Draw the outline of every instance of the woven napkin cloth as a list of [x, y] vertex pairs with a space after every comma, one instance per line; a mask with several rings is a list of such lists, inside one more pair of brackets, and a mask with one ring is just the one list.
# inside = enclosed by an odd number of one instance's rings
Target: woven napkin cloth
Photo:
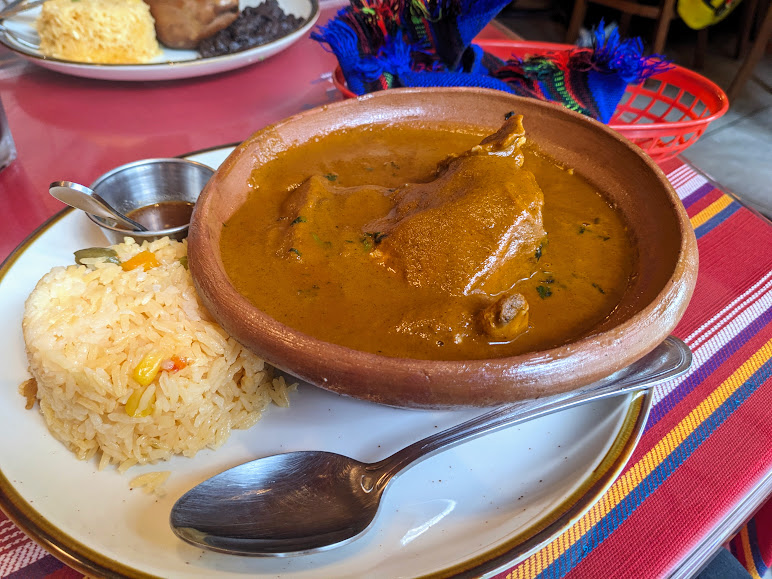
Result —
[[496, 89], [528, 97], [557, 102], [607, 124], [629, 83], [639, 83], [652, 75], [667, 69], [670, 65], [659, 56], [644, 56], [641, 39], [622, 39], [615, 29], [606, 37], [602, 20], [594, 34], [594, 45], [589, 48], [576, 48], [503, 61], [485, 52], [471, 41], [507, 5], [509, 0], [351, 0], [350, 5], [341, 9], [328, 23], [317, 28], [310, 36], [335, 54], [349, 89], [357, 95], [397, 87], [469, 86]]

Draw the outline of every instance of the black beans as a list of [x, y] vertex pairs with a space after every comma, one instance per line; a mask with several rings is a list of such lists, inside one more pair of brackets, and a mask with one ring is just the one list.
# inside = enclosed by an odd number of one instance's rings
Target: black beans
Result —
[[269, 0], [255, 7], [246, 7], [231, 25], [212, 36], [202, 41], [198, 46], [198, 50], [202, 57], [209, 57], [238, 52], [263, 44], [284, 36], [304, 25], [304, 20], [284, 13], [275, 0]]

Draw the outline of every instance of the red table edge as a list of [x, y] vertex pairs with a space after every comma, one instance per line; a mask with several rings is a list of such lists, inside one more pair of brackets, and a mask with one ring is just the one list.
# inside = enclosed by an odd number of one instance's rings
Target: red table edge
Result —
[[690, 579], [704, 569], [719, 549], [737, 533], [740, 528], [748, 522], [758, 510], [772, 496], [772, 466], [765, 475], [747, 495], [744, 501], [737, 505], [697, 546], [692, 552], [673, 569], [669, 575], [670, 579]]

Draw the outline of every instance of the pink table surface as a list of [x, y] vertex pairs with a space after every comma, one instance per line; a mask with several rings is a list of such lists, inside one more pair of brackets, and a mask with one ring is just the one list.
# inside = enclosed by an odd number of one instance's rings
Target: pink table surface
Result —
[[[0, 259], [4, 258], [29, 234], [47, 218], [64, 207], [48, 194], [48, 185], [55, 180], [68, 180], [88, 184], [107, 171], [121, 164], [145, 158], [175, 156], [193, 151], [241, 141], [260, 128], [305, 109], [342, 98], [329, 78], [337, 63], [334, 57], [307, 36], [283, 52], [260, 63], [233, 71], [194, 79], [154, 82], [114, 82], [73, 77], [43, 69], [0, 47], [0, 95], [18, 152], [18, 160], [0, 173]], [[327, 22], [340, 6], [340, 2], [323, 2], [319, 23]], [[503, 38], [514, 36], [502, 27], [490, 25], [480, 37]]]
[[[90, 184], [100, 175], [118, 165], [143, 158], [172, 156], [242, 141], [261, 127], [308, 108], [341, 99], [329, 77], [337, 62], [316, 43], [306, 38], [267, 61], [234, 71], [196, 79], [159, 82], [113, 82], [76, 78], [43, 69], [0, 47], [0, 95], [18, 151], [18, 159], [0, 174], [0, 260], [5, 259], [14, 248], [63, 205], [48, 195], [49, 182], [64, 179]], [[669, 568], [676, 576], [687, 576], [701, 565], [720, 542], [762, 503], [772, 487], [772, 463], [748, 450], [742, 488], [736, 484], [722, 496], [722, 504], [708, 509], [719, 521], [711, 519], [689, 535], [689, 545], [668, 545], [674, 553], [652, 568], [654, 541], [649, 541], [648, 548], [629, 549], [629, 540], [608, 541], [592, 553], [580, 566], [563, 568], [561, 558], [553, 554], [546, 558], [539, 553], [505, 576], [533, 576], [544, 570], [544, 576], [562, 576], [571, 568], [574, 576], [582, 576], [582, 569], [607, 569], [610, 575], [640, 576], [639, 571]], [[732, 263], [730, 248], [720, 241], [729, 235], [745, 240], [743, 227], [770, 236], [770, 225], [743, 209], [678, 159], [663, 167], [683, 198], [691, 200], [692, 222], [705, 230], [700, 253], [716, 251], [714, 275], [703, 274], [698, 288], [706, 298], [686, 321], [711, 327], [716, 313], [731, 307], [759, 276], [770, 277], [769, 261], [758, 247], [761, 270], [750, 279], [747, 267], [737, 272], [721, 265]], [[0, 577], [8, 573], [16, 577], [72, 577], [80, 575], [44, 553], [4, 516], [0, 515]], [[766, 416], [772, 380], [764, 377], [753, 401], [744, 407]], [[747, 425], [738, 418], [718, 430], [744, 440]], [[641, 512], [665, 512], [667, 495], [660, 491]], [[630, 563], [609, 567], [609, 561], [621, 561], [620, 553], [626, 557], [645, 557], [649, 563], [642, 567]], [[505, 29], [490, 25], [481, 36], [485, 38], [512, 37]], [[685, 488], [694, 483], [692, 462], [678, 472]], [[320, 22], [326, 22], [340, 4], [324, 2]], [[683, 404], [691, 411], [704, 399], [692, 394]], [[713, 230], [712, 221], [726, 213], [732, 220]], [[660, 516], [648, 520], [678, 535]], [[581, 541], [566, 548], [567, 554], [583, 553]], [[767, 339], [771, 325], [765, 324], [754, 339]], [[713, 465], [717, 455], [705, 455], [700, 464]], [[702, 385], [717, 375], [714, 370], [699, 378]], [[699, 196], [690, 188], [701, 178]], [[659, 434], [652, 422], [652, 437]], [[674, 413], [682, 408], [673, 402]], [[717, 485], [715, 491], [730, 487]]]

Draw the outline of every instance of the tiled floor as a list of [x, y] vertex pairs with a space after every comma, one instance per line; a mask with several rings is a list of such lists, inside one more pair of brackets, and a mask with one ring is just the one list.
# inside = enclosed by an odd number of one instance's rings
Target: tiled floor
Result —
[[[697, 143], [685, 151], [684, 156], [729, 191], [733, 192], [746, 203], [772, 218], [772, 56], [766, 55], [759, 63], [752, 78], [747, 84], [726, 115], [712, 124]], [[503, 12], [499, 20], [526, 39], [562, 42], [565, 33], [566, 9], [558, 0], [529, 0], [518, 0]], [[734, 34], [732, 23], [728, 22], [709, 31], [709, 46], [701, 73], [726, 89], [741, 63], [733, 58]], [[679, 22], [674, 22], [668, 37], [666, 56], [682, 66], [691, 67], [694, 54], [695, 33]], [[632, 31], [647, 39], [647, 29], [639, 30]], [[592, 24], [592, 12], [586, 22]]]

